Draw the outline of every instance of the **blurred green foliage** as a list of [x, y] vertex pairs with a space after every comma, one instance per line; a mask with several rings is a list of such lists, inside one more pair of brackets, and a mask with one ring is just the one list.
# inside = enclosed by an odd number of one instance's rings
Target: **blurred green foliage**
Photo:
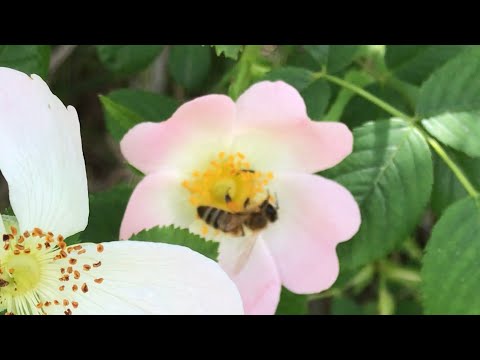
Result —
[[[142, 121], [165, 121], [183, 101], [210, 93], [225, 93], [235, 99], [252, 84], [260, 80], [284, 81], [295, 87], [304, 98], [309, 116], [316, 121], [342, 121], [354, 131], [354, 152], [341, 164], [320, 174], [339, 182], [349, 189], [361, 205], [362, 227], [352, 240], [339, 245], [340, 275], [332, 288], [319, 294], [296, 295], [283, 288], [277, 314], [363, 314], [480, 313], [480, 281], [478, 262], [480, 258], [477, 190], [480, 185], [480, 50], [478, 46], [425, 45], [169, 45], [117, 45], [79, 46], [64, 60], [52, 67], [51, 57], [57, 59], [63, 46], [22, 46], [0, 45], [0, 64], [45, 77], [62, 99], [79, 109], [88, 168], [90, 159], [101, 159], [100, 165], [88, 173], [92, 184], [101, 183], [90, 199], [90, 222], [86, 230], [72, 241], [110, 241], [118, 239], [119, 224], [134, 185], [142, 176], [128, 167], [118, 154], [118, 142], [131, 127]], [[185, 244], [216, 259], [218, 249], [214, 245], [173, 228], [144, 231], [137, 238]], [[113, 183], [109, 175], [118, 170], [122, 175]]]

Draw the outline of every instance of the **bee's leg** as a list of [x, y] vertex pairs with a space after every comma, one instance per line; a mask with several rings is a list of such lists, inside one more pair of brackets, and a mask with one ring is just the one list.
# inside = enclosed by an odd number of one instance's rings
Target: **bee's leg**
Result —
[[243, 225], [240, 225], [241, 235], [242, 237], [245, 236], [244, 228]]
[[247, 208], [250, 202], [250, 198], [248, 197], [247, 196], [246, 200], [245, 200], [243, 205], [244, 209], [248, 209]]

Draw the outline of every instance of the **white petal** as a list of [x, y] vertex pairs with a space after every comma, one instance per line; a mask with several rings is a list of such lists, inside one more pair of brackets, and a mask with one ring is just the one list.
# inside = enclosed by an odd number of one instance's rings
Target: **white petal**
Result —
[[51, 93], [46, 83], [36, 75], [28, 76], [18, 71], [6, 68], [0, 68], [0, 169], [9, 185], [10, 203], [18, 219], [20, 228], [29, 230], [38, 227], [45, 231], [50, 231], [67, 237], [84, 229], [88, 219], [88, 197], [86, 173], [81, 143], [79, 122], [76, 110], [70, 106], [66, 108], [58, 98]]
[[1, 213], [0, 216], [0, 235], [6, 234], [5, 233], [5, 229], [3, 219]]
[[[96, 244], [81, 244], [88, 252], [78, 257], [79, 266], [85, 263], [101, 260], [101, 266], [82, 273], [79, 281], [87, 283], [89, 289], [87, 293], [67, 291], [61, 293], [79, 304], [77, 309], [70, 308], [74, 314], [243, 314], [243, 306], [237, 288], [217, 263], [190, 249], [185, 247], [166, 244], [136, 241], [115, 241], [103, 244], [104, 250], [101, 254], [96, 251]], [[99, 285], [92, 280], [96, 278], [104, 278], [103, 282]], [[62, 313], [64, 308], [50, 307]]]

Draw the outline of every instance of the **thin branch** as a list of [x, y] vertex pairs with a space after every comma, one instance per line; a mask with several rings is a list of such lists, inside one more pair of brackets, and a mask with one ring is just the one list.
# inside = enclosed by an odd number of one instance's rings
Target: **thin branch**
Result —
[[71, 54], [77, 46], [78, 45], [59, 45], [53, 52], [51, 56], [50, 66], [49, 67], [49, 72], [50, 76], [53, 76], [58, 69]]

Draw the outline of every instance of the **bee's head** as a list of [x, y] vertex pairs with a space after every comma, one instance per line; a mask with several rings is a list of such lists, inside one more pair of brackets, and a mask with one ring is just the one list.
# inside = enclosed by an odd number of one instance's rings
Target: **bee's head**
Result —
[[277, 210], [272, 204], [268, 203], [267, 203], [264, 209], [265, 215], [268, 219], [271, 222], [275, 222], [278, 218], [278, 214]]

